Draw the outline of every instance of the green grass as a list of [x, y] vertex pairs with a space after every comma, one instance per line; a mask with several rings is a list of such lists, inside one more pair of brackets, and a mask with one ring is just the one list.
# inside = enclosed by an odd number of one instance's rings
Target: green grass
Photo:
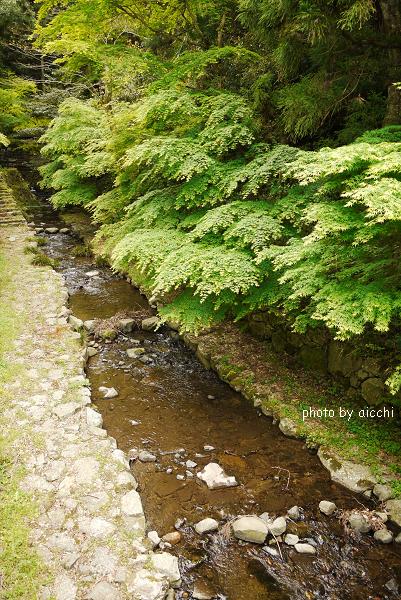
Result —
[[18, 431], [12, 428], [4, 413], [8, 406], [9, 396], [4, 386], [15, 378], [17, 373], [15, 365], [8, 361], [5, 356], [12, 346], [13, 342], [23, 325], [24, 317], [13, 310], [7, 295], [18, 281], [19, 261], [15, 255], [12, 262], [6, 260], [0, 247], [0, 599], [5, 600], [36, 600], [39, 596], [39, 589], [44, 577], [44, 570], [40, 559], [29, 541], [29, 529], [28, 520], [33, 517], [37, 509], [30, 497], [21, 491], [19, 485], [24, 473], [22, 468], [15, 465], [13, 461], [12, 441], [18, 436]]

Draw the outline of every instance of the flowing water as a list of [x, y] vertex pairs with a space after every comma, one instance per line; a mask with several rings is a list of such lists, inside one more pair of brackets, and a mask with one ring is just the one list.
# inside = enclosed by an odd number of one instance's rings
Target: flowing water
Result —
[[[140, 331], [119, 336], [114, 342], [101, 344], [99, 354], [89, 360], [87, 374], [92, 386], [93, 401], [102, 413], [105, 427], [124, 451], [147, 449], [158, 457], [155, 463], [134, 462], [132, 469], [138, 481], [149, 529], [155, 529], [161, 535], [174, 531], [175, 524], [180, 520], [181, 542], [169, 550], [179, 555], [183, 581], [177, 599], [190, 598], [194, 585], [198, 583], [215, 598], [231, 600], [337, 599], [358, 600], [399, 598], [401, 591], [401, 554], [396, 545], [381, 547], [368, 536], [355, 540], [347, 534], [335, 518], [325, 518], [316, 507], [321, 499], [333, 500], [340, 508], [359, 508], [362, 500], [332, 482], [315, 455], [307, 450], [301, 441], [285, 438], [271, 420], [260, 415], [244, 398], [218, 379], [215, 374], [204, 369], [173, 332], [166, 329], [156, 333]], [[109, 269], [95, 267], [91, 258], [74, 258], [71, 250], [80, 241], [67, 234], [49, 235], [45, 252], [58, 259], [70, 294], [70, 309], [80, 319], [109, 318], [117, 312], [147, 307], [147, 301], [138, 291]], [[263, 547], [237, 541], [230, 534], [230, 520], [237, 515], [267, 513], [282, 516], [293, 504], [302, 507], [302, 520], [289, 524], [289, 530], [316, 545], [316, 557], [300, 555], [284, 544], [279, 544], [282, 556], [274, 557]], [[220, 490], [210, 490], [196, 478], [196, 472], [212, 461], [217, 462], [240, 482], [238, 487]], [[37, 225], [60, 225], [59, 217], [39, 202], [32, 215]], [[219, 532], [202, 536], [195, 534], [191, 525], [206, 517], [213, 517], [220, 521]], [[127, 358], [126, 349], [137, 344], [145, 349], [148, 362]], [[120, 394], [112, 400], [104, 400], [98, 390], [100, 386], [115, 387]], [[85, 273], [95, 268], [100, 274], [92, 278]], [[194, 461], [198, 467], [187, 469], [186, 460]], [[213, 446], [213, 450], [204, 451], [204, 446]]]

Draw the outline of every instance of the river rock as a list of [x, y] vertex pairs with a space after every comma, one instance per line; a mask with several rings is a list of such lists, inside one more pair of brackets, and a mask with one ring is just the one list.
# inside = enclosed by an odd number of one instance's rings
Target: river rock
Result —
[[319, 511], [328, 516], [330, 516], [335, 512], [337, 508], [335, 503], [330, 501], [324, 500], [322, 500], [319, 504]]
[[395, 538], [394, 540], [396, 542], [394, 543], [401, 544], [401, 533], [399, 533]]
[[150, 541], [152, 545], [153, 548], [155, 548], [160, 544], [161, 540], [161, 539], [158, 534], [155, 530], [151, 530], [153, 531], [148, 532], [147, 537]]
[[298, 434], [298, 428], [295, 422], [290, 419], [286, 417], [285, 417], [280, 420], [279, 424], [279, 428], [282, 433], [287, 437], [296, 438]]
[[157, 459], [157, 457], [153, 454], [145, 450], [141, 450], [143, 451], [139, 452], [138, 457], [139, 461], [145, 463], [155, 462]]
[[173, 531], [175, 532], [170, 532], [162, 536], [162, 540], [172, 545], [174, 545], [178, 544], [181, 540], [181, 534], [177, 531]]
[[98, 354], [98, 350], [95, 348], [91, 346], [88, 346], [86, 349], [86, 354], [87, 358], [90, 358]]
[[68, 320], [73, 329], [77, 331], [83, 327], [83, 321], [73, 315], [70, 315]]
[[98, 388], [101, 393], [102, 393], [104, 398], [107, 399], [111, 399], [118, 396], [118, 391], [113, 387], [109, 388], [104, 386], [101, 386]]
[[284, 517], [278, 517], [272, 522], [268, 524], [268, 528], [270, 533], [275, 536], [279, 536], [281, 535], [286, 531], [287, 525], [286, 521]]
[[376, 484], [373, 489], [374, 494], [380, 501], [384, 502], [392, 498], [393, 494], [392, 490], [389, 486], [382, 484]]
[[210, 518], [206, 518], [195, 524], [194, 528], [197, 533], [201, 535], [202, 534], [210, 532], [215, 531], [217, 530], [219, 525], [217, 520]]
[[230, 487], [234, 487], [238, 485], [235, 476], [228, 476], [220, 465], [216, 463], [210, 463], [205, 466], [203, 470], [197, 473], [198, 478], [206, 483], [209, 489], [216, 489]]
[[45, 232], [49, 234], [55, 234], [59, 232], [59, 228], [55, 227], [47, 227], [46, 229], [45, 227]]
[[153, 565], [156, 570], [167, 576], [171, 587], [176, 588], [180, 586], [181, 582], [181, 575], [179, 569], [178, 562], [178, 558], [166, 552], [161, 552], [163, 553], [154, 554], [151, 559]]
[[389, 514], [389, 516], [390, 520], [400, 527], [401, 527], [401, 499], [391, 499], [386, 502], [386, 510]]
[[268, 528], [265, 522], [257, 516], [245, 516], [237, 519], [232, 525], [233, 531], [236, 538], [245, 541], [261, 544], [263, 544], [268, 534]]
[[196, 467], [197, 467], [197, 463], [191, 460], [187, 460], [186, 462], [186, 466], [188, 469], [192, 469]]
[[95, 277], [99, 275], [99, 271], [97, 270], [92, 270], [85, 273], [85, 275], [89, 277]]
[[126, 353], [129, 358], [137, 358], [141, 356], [146, 352], [144, 348], [140, 347], [135, 347], [137, 348], [130, 348], [126, 350]]
[[333, 452], [325, 448], [320, 447], [317, 454], [323, 465], [330, 473], [332, 480], [342, 485], [353, 492], [362, 493], [366, 490], [371, 490], [375, 486], [377, 482], [368, 467], [345, 460], [341, 459]]
[[294, 534], [286, 534], [284, 538], [284, 541], [287, 545], [294, 546], [299, 543], [299, 536]]
[[124, 333], [130, 333], [133, 331], [135, 324], [135, 320], [131, 318], [127, 318], [119, 320], [118, 325], [119, 329]]
[[316, 550], [311, 544], [305, 543], [296, 543], [294, 547], [297, 552], [301, 554], [313, 555], [316, 554]]
[[67, 234], [71, 233], [70, 232], [70, 229], [66, 227], [60, 228], [60, 233]]
[[91, 319], [93, 320], [85, 320], [83, 323], [83, 325], [86, 331], [91, 332], [93, 332], [95, 323], [95, 320]]
[[357, 512], [352, 512], [349, 518], [349, 523], [351, 528], [355, 531], [359, 533], [365, 533], [370, 532], [371, 526], [365, 516]]
[[375, 540], [383, 544], [388, 544], [392, 542], [393, 540], [393, 534], [388, 529], [384, 528], [379, 530], [375, 531], [373, 536]]
[[143, 330], [148, 331], [154, 331], [160, 326], [161, 322], [160, 318], [156, 316], [151, 316], [153, 317], [146, 318], [142, 320], [141, 326]]
[[292, 506], [287, 512], [288, 517], [293, 520], [296, 521], [298, 521], [301, 517], [301, 515], [300, 510], [298, 506]]

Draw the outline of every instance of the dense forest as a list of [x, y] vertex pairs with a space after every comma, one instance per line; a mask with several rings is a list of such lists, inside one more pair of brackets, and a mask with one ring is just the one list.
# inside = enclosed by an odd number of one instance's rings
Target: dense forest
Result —
[[[397, 346], [400, 319], [401, 119], [401, 4], [394, 0], [44, 0], [35, 4], [22, 0], [6, 0], [0, 8], [2, 72], [0, 95], [0, 127], [2, 144], [9, 143], [16, 131], [49, 125], [41, 139], [44, 160], [42, 185], [53, 191], [52, 202], [60, 209], [76, 204], [87, 209], [100, 226], [96, 241], [115, 267], [132, 275], [161, 305], [162, 318], [181, 322], [184, 328], [192, 331], [226, 318], [238, 320], [261, 308], [284, 315], [295, 332], [324, 325], [338, 340], [357, 339], [364, 334], [389, 331]], [[399, 390], [401, 369], [394, 366], [387, 382], [393, 392]]]

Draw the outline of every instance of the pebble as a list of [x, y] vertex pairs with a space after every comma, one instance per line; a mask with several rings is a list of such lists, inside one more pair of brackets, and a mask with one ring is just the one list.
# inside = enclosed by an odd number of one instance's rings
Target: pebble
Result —
[[97, 270], [91, 270], [93, 271], [89, 271], [85, 273], [86, 276], [91, 277], [95, 277], [99, 275], [99, 271]]
[[97, 389], [104, 395], [102, 396], [106, 399], [111, 399], [118, 396], [119, 395], [117, 390], [113, 387], [109, 388], [104, 386], [101, 386]]
[[301, 514], [300, 509], [298, 506], [292, 506], [287, 512], [288, 517], [293, 520], [296, 521], [297, 521], [301, 518]]
[[176, 479], [181, 481], [185, 480], [185, 476], [180, 474], [179, 473], [176, 477]]
[[181, 540], [181, 535], [178, 531], [174, 531], [166, 534], [162, 536], [162, 540], [172, 545], [174, 545], [178, 544]]
[[292, 534], [286, 534], [284, 538], [284, 541], [287, 545], [294, 546], [299, 543], [299, 539], [298, 535]]
[[213, 446], [209, 445], [204, 445], [203, 450], [207, 452], [213, 451], [215, 448]]
[[296, 543], [294, 547], [298, 553], [303, 554], [313, 555], [316, 554], [316, 550], [311, 544], [305, 543]]
[[375, 540], [382, 543], [383, 544], [388, 544], [392, 542], [393, 540], [393, 534], [388, 529], [384, 528], [379, 530], [375, 531], [373, 536]]
[[196, 467], [197, 467], [197, 463], [191, 460], [187, 460], [185, 464], [188, 469], [192, 469]]
[[153, 454], [152, 453], [145, 450], [143, 450], [138, 454], [138, 458], [140, 462], [145, 463], [155, 462], [157, 459], [157, 457]]
[[273, 522], [268, 524], [268, 528], [270, 533], [276, 537], [281, 535], [286, 531], [287, 525], [286, 521], [284, 517], [277, 517]]
[[336, 504], [333, 502], [325, 500], [322, 500], [319, 504], [319, 508], [320, 512], [321, 512], [327, 516], [331, 516], [337, 509]]
[[217, 530], [219, 525], [218, 521], [212, 518], [206, 518], [202, 520], [195, 524], [194, 528], [197, 533], [201, 535], [202, 534], [210, 532], [215, 531]]
[[234, 536], [239, 540], [262, 544], [264, 543], [268, 533], [268, 528], [265, 522], [257, 516], [244, 516], [235, 520], [232, 525]]

